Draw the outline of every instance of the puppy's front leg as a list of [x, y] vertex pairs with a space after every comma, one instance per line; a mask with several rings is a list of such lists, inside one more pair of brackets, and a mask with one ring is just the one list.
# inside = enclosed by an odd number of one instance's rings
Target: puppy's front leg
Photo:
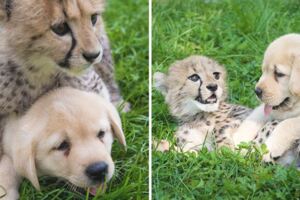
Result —
[[282, 155], [294, 145], [296, 141], [300, 139], [300, 118], [293, 118], [282, 121], [276, 128], [275, 128], [273, 132], [270, 136], [266, 141], [266, 146], [269, 151], [268, 153], [264, 155], [263, 160], [267, 162], [275, 161], [279, 159]]
[[17, 200], [19, 197], [18, 189], [19, 185], [20, 178], [19, 177], [14, 169], [13, 163], [9, 157], [5, 155], [2, 156], [0, 163], [0, 200]]
[[269, 117], [264, 115], [264, 105], [260, 105], [260, 106], [253, 110], [253, 111], [243, 122], [237, 130], [233, 135], [233, 139], [235, 146], [239, 145], [242, 142], [248, 142], [254, 139], [256, 135], [258, 132], [269, 119]]

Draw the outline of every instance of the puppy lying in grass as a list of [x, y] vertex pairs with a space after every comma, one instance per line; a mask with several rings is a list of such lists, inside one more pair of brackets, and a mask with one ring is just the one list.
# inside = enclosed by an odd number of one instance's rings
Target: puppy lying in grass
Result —
[[111, 157], [111, 149], [114, 135], [122, 145], [126, 146], [125, 137], [122, 130], [121, 121], [117, 111], [112, 104], [96, 94], [69, 88], [61, 88], [53, 91], [41, 97], [28, 111], [24, 116], [19, 117], [11, 116], [6, 125], [3, 137], [3, 145], [5, 154], [0, 164], [0, 184], [2, 189], [6, 194], [3, 199], [13, 200], [18, 198], [18, 186], [22, 177], [29, 179], [35, 188], [39, 190], [40, 188], [38, 177], [45, 175], [61, 178], [78, 187], [89, 190], [92, 195], [96, 195], [98, 188], [104, 188], [106, 182], [110, 180], [114, 172], [114, 163]]
[[[241, 142], [246, 142], [251, 141], [255, 138], [259, 137], [263, 137], [269, 152], [264, 156], [264, 160], [268, 162], [279, 162], [285, 165], [287, 165], [295, 161], [300, 164], [299, 154], [300, 150], [300, 84], [300, 34], [287, 34], [276, 39], [269, 45], [265, 53], [262, 65], [262, 75], [256, 86], [255, 92], [263, 104], [255, 109], [253, 113], [246, 119], [235, 134], [234, 139], [235, 144], [237, 145]], [[268, 129], [265, 124], [270, 124], [273, 120], [277, 121], [271, 129], [265, 132], [267, 133], [262, 135], [259, 131]]]

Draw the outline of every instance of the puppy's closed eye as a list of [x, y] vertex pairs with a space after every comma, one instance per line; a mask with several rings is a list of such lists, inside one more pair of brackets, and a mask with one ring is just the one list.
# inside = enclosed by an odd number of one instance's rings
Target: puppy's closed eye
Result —
[[278, 71], [277, 66], [275, 66], [275, 68], [274, 72], [275, 78], [280, 78], [286, 76], [285, 74]]
[[55, 148], [55, 150], [64, 152], [64, 155], [67, 156], [69, 155], [71, 147], [71, 143], [69, 141], [65, 140], [59, 145], [59, 146]]
[[71, 146], [70, 142], [69, 142], [66, 140], [65, 139], [62, 143], [61, 142], [59, 146], [54, 149], [60, 151], [65, 151], [69, 150]]

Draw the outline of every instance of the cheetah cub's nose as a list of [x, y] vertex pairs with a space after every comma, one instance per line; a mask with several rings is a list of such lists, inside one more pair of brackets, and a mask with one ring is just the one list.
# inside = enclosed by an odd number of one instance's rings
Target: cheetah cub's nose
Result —
[[97, 59], [100, 54], [100, 51], [96, 53], [83, 52], [85, 53], [82, 54], [83, 56], [87, 61], [92, 63], [93, 62]]
[[214, 92], [218, 89], [218, 85], [216, 84], [210, 84], [206, 86], [207, 89], [213, 92]]

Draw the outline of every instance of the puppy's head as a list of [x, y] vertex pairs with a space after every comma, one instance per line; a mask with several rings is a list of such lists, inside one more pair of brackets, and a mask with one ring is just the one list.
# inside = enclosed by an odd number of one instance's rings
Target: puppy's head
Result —
[[121, 128], [121, 122], [118, 114], [114, 106], [97, 95], [72, 89], [61, 89], [43, 97], [35, 103], [26, 115], [20, 119], [18, 132], [14, 135], [16, 136], [13, 157], [14, 163], [17, 170], [20, 174], [28, 178], [36, 188], [39, 188], [38, 175], [47, 175], [62, 178], [81, 188], [91, 188], [91, 191], [96, 191], [97, 188], [110, 180], [114, 172], [114, 164], [111, 155], [111, 148], [114, 135], [124, 145], [126, 145], [124, 135]]
[[154, 80], [156, 88], [164, 94], [166, 101], [169, 105], [173, 115], [179, 118], [196, 114], [200, 111], [211, 112], [218, 110], [220, 102], [226, 98], [226, 72], [223, 66], [219, 65], [216, 61], [203, 56], [192, 56], [182, 60], [178, 61], [171, 65], [167, 74], [165, 74], [158, 72], [154, 74]]
[[300, 86], [299, 82], [300, 76], [300, 34], [288, 34], [277, 39], [270, 44], [265, 53], [263, 62], [262, 71], [262, 75], [256, 86], [255, 91], [257, 95], [266, 105], [265, 110], [266, 114], [270, 114], [271, 111], [277, 112], [281, 112], [290, 111], [294, 107], [295, 103], [299, 102], [300, 98]]

